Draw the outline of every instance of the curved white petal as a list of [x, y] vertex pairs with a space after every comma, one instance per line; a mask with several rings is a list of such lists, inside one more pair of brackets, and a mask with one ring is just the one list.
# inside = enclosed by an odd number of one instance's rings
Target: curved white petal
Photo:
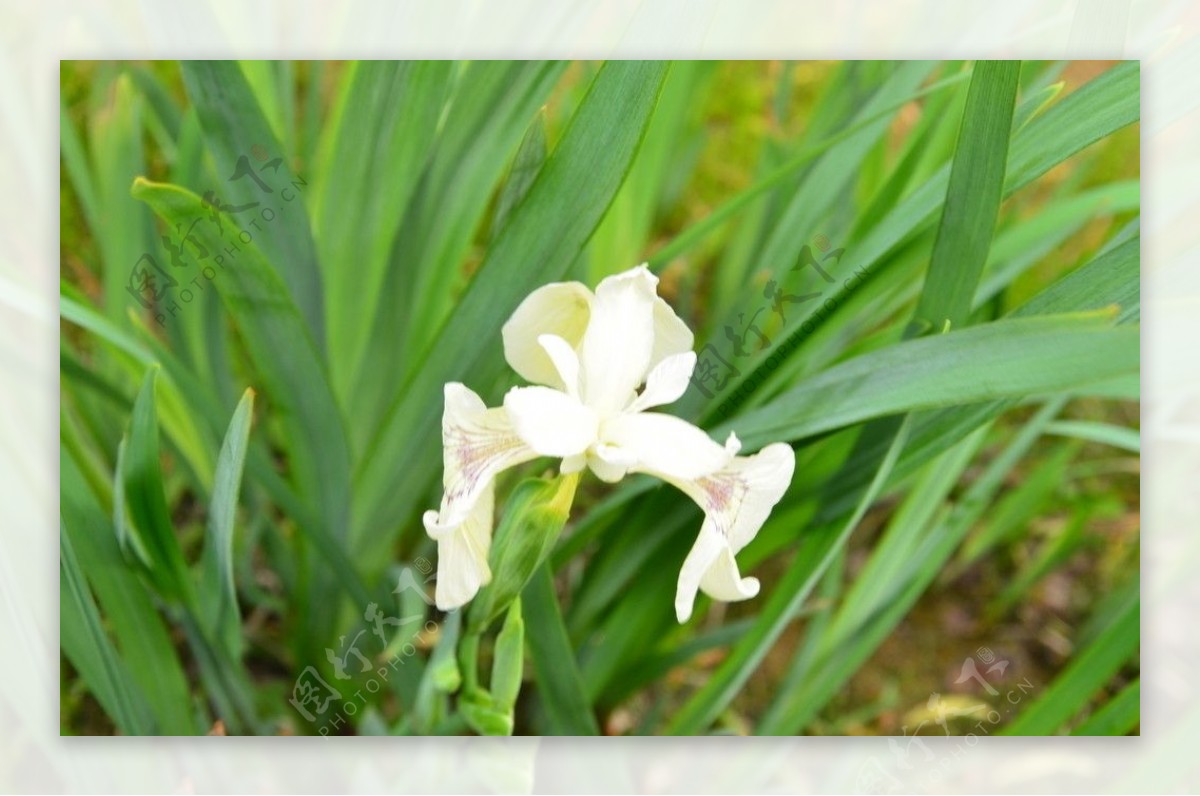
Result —
[[676, 484], [694, 479], [720, 470], [732, 460], [733, 452], [710, 438], [704, 431], [681, 419], [670, 415], [655, 413], [618, 414], [604, 422], [600, 434], [601, 441], [625, 451], [635, 463], [629, 469], [650, 474]]
[[[690, 616], [696, 590], [700, 589], [715, 599], [729, 601], [745, 599], [755, 596], [760, 588], [757, 579], [740, 577], [734, 556], [753, 539], [790, 484], [794, 471], [794, 451], [786, 444], [776, 443], [751, 456], [734, 458], [719, 471], [688, 481], [671, 481], [697, 502], [706, 515], [698, 538], [681, 571], [677, 589], [676, 606], [677, 617], [681, 623]], [[740, 444], [732, 434], [726, 448], [735, 449]]]
[[607, 483], [616, 483], [626, 476], [629, 470], [638, 461], [633, 453], [616, 446], [606, 443], [599, 443], [592, 448], [588, 457], [588, 464], [593, 473], [601, 480]]
[[578, 400], [580, 394], [579, 390], [580, 382], [580, 365], [578, 357], [572, 345], [558, 335], [544, 334], [538, 337], [539, 343], [551, 361], [567, 394]]
[[752, 598], [758, 594], [760, 587], [759, 581], [754, 577], [741, 578], [727, 539], [722, 535], [711, 520], [706, 519], [696, 541], [684, 562], [677, 583], [675, 606], [677, 621], [685, 623], [691, 616], [697, 591], [702, 590], [710, 596], [723, 601], [734, 601]]
[[654, 339], [650, 363], [651, 368], [671, 356], [694, 350], [694, 335], [688, 327], [676, 314], [673, 309], [664, 299], [656, 296], [653, 307], [653, 317]]
[[657, 278], [643, 265], [623, 273], [606, 278], [598, 285], [591, 307], [591, 316], [582, 340], [581, 353], [582, 377], [584, 402], [602, 415], [613, 413], [627, 405], [633, 393], [646, 377], [654, 344], [654, 307]]
[[490, 488], [496, 475], [508, 468], [539, 456], [515, 432], [507, 412], [502, 408], [488, 409], [478, 395], [460, 383], [447, 383], [444, 388], [445, 402], [443, 421], [444, 492], [437, 521], [440, 526], [456, 526], [464, 521], [481, 495]]
[[560, 388], [564, 386], [552, 361], [538, 341], [540, 335], [551, 334], [562, 338], [573, 348], [578, 346], [588, 325], [593, 293], [578, 281], [548, 284], [532, 292], [517, 308], [501, 330], [506, 360], [517, 373], [530, 382]]
[[652, 368], [646, 380], [646, 386], [640, 395], [633, 402], [626, 411], [636, 413], [652, 407], [673, 403], [685, 393], [696, 364], [697, 358], [696, 353], [689, 351], [668, 356]]
[[732, 549], [726, 546], [708, 568], [700, 581], [700, 589], [714, 599], [727, 602], [739, 601], [756, 597], [760, 590], [760, 581], [754, 577], [741, 578]]
[[435, 592], [435, 603], [440, 610], [447, 611], [460, 607], [472, 599], [481, 587], [490, 582], [492, 575], [488, 562], [492, 535], [494, 491], [490, 484], [478, 498], [466, 519], [456, 525], [444, 525], [439, 522], [438, 512], [428, 511], [423, 518], [428, 534], [438, 542], [438, 565]]
[[527, 445], [539, 454], [563, 458], [582, 453], [597, 439], [598, 419], [592, 410], [564, 392], [545, 387], [517, 387], [508, 392], [504, 403], [515, 432]]

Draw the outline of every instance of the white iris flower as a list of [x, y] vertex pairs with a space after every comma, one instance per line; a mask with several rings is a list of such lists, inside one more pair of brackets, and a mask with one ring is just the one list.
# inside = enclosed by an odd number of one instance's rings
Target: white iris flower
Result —
[[616, 482], [629, 473], [648, 473], [676, 486], [692, 498], [706, 514], [698, 539], [684, 562], [678, 581], [675, 608], [680, 623], [690, 618], [697, 589], [723, 602], [751, 598], [759, 592], [758, 579], [740, 576], [734, 555], [752, 540], [791, 482], [795, 456], [789, 445], [776, 442], [750, 457], [736, 456], [741, 444], [733, 433], [722, 446], [698, 428], [676, 417], [646, 410], [673, 402], [684, 394], [696, 362], [691, 331], [656, 293], [657, 279], [644, 265], [602, 280], [594, 294], [579, 282], [549, 284], [528, 295], [503, 328], [504, 355], [517, 373], [538, 386], [512, 388], [501, 407], [488, 409], [477, 395], [459, 383], [446, 384], [443, 429], [445, 491], [439, 511], [425, 512], [425, 527], [438, 544], [437, 604], [443, 611], [463, 605], [491, 578], [487, 560], [491, 539], [494, 477], [504, 469], [540, 456], [560, 457], [564, 474], [588, 468], [604, 481]]

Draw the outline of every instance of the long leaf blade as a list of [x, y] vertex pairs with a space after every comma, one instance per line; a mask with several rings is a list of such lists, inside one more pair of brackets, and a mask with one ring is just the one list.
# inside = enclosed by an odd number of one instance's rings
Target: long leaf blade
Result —
[[984, 61], [976, 64], [968, 91], [965, 110], [949, 178], [949, 184], [925, 285], [916, 312], [915, 323], [939, 330], [947, 322], [956, 328], [964, 324], [971, 309], [971, 302], [989, 250], [1002, 195], [1008, 146], [1020, 68], [1019, 61]]

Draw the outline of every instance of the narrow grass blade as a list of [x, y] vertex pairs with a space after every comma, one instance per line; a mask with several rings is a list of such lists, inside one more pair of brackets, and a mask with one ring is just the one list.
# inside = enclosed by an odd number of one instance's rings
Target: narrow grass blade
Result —
[[103, 263], [102, 275], [105, 313], [110, 319], [119, 322], [133, 301], [127, 288], [134, 267], [149, 248], [151, 230], [148, 218], [128, 196], [127, 185], [146, 169], [143, 144], [142, 100], [128, 74], [121, 73], [111, 87], [103, 111], [93, 121], [91, 128], [91, 157], [98, 203], [95, 209], [93, 233], [96, 237]]
[[60, 482], [62, 526], [89, 580], [133, 681], [144, 691], [158, 732], [163, 734], [182, 735], [197, 733], [187, 681], [172, 640], [157, 611], [154, 598], [139, 575], [127, 562], [120, 549], [110, 520], [86, 484], [74, 456], [64, 449], [60, 453]]
[[949, 178], [949, 184], [930, 264], [914, 321], [919, 328], [940, 330], [947, 322], [955, 329], [964, 324], [971, 310], [971, 303], [990, 248], [1004, 183], [1007, 154], [1020, 67], [1020, 61], [982, 61], [976, 63], [967, 95], [966, 105]]
[[1087, 421], [1069, 421], [1065, 420], [1052, 424], [1048, 429], [1048, 433], [1109, 445], [1118, 449], [1128, 451], [1136, 454], [1140, 454], [1140, 432], [1136, 429], [1132, 429], [1107, 423]]
[[506, 176], [502, 187], [497, 197], [490, 225], [490, 242], [494, 242], [500, 233], [506, 226], [514, 210], [525, 197], [532, 186], [547, 156], [547, 146], [544, 112], [540, 112], [528, 127]]
[[1132, 682], [1106, 703], [1070, 734], [1077, 736], [1111, 736], [1128, 734], [1140, 724], [1140, 679]]
[[[1065, 399], [1048, 401], [950, 508], [947, 516], [933, 515], [934, 523], [920, 530], [921, 540], [892, 589], [881, 591], [868, 581], [857, 582], [829, 632], [820, 641], [812, 663], [802, 668], [794, 667], [777, 700], [757, 730], [764, 735], [800, 733], [894, 629], [938, 575], [958, 545], [990, 505], [1009, 473], [1028, 452], [1047, 424], [1061, 411]], [[964, 450], [976, 450], [981, 440], [982, 429], [959, 445]], [[881, 557], [886, 551], [879, 549], [879, 566], [891, 565]], [[895, 534], [908, 535], [904, 530], [896, 529]]]
[[1112, 678], [1137, 652], [1140, 636], [1140, 603], [1137, 578], [1126, 590], [1123, 602], [1108, 620], [1104, 629], [1088, 646], [1074, 655], [1071, 662], [1044, 692], [1004, 729], [1003, 735], [1043, 736], [1057, 734], [1088, 702], [1096, 691]]
[[391, 250], [429, 158], [444, 105], [452, 64], [445, 61], [361, 61], [349, 65], [322, 144], [314, 183], [313, 226], [325, 286], [331, 374], [338, 393], [344, 396], [353, 389], [353, 365], [360, 360], [376, 307], [381, 300]]
[[521, 599], [530, 654], [538, 687], [537, 692], [549, 725], [546, 734], [563, 735], [599, 735], [599, 729], [580, 676], [575, 653], [571, 646], [555, 595], [549, 564], [540, 567], [524, 590]]
[[144, 696], [134, 683], [104, 630], [101, 618], [65, 528], [60, 528], [60, 564], [61, 644], [66, 655], [123, 735], [150, 735], [154, 733], [154, 722]]
[[1135, 327], [1111, 327], [1111, 312], [1005, 320], [934, 337], [913, 340], [849, 360], [797, 385], [766, 406], [736, 418], [737, 432], [748, 443], [806, 437], [874, 417], [902, 412], [1067, 390], [1138, 371], [1140, 363], [1140, 333]]
[[1065, 158], [1066, 154], [1077, 152], [1115, 131], [1138, 120], [1140, 109], [1140, 64], [1136, 61], [1125, 61], [1113, 67], [1068, 95], [1030, 123], [1021, 133], [1018, 144], [1013, 147], [1008, 169], [1010, 186], [1023, 186], [1040, 176]]
[[162, 477], [155, 389], [158, 367], [151, 367], [146, 373], [140, 392], [134, 406], [122, 470], [117, 475], [117, 488], [123, 488], [133, 529], [138, 536], [138, 545], [148, 556], [149, 576], [165, 599], [178, 602], [190, 611], [196, 608], [195, 595], [189, 572], [177, 538], [166, 501]]
[[[361, 361], [354, 364], [354, 389], [348, 397], [348, 416], [355, 419], [351, 432], [357, 449], [366, 449], [375, 440], [386, 413], [420, 365], [472, 273], [466, 267], [497, 186], [522, 137], [565, 68], [562, 62], [508, 62], [474, 61], [461, 66], [433, 153], [391, 252], [382, 295], [404, 298], [377, 306]], [[379, 369], [379, 361], [395, 362], [394, 368]]]
[[234, 576], [233, 550], [235, 518], [253, 411], [254, 393], [248, 388], [231, 420], [219, 454], [214, 479], [214, 488], [208, 511], [208, 527], [200, 566], [202, 603], [206, 612], [206, 634], [219, 640], [231, 656], [237, 657], [241, 646], [241, 630]]

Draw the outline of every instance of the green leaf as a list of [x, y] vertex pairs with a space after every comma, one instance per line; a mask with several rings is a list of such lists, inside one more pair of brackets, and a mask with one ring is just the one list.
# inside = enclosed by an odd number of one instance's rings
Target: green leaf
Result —
[[[429, 357], [390, 410], [357, 474], [355, 522], [357, 528], [392, 528], [408, 519], [434, 478], [432, 467], [423, 478], [413, 474], [396, 482], [395, 462], [418, 461], [439, 449], [440, 396], [444, 383], [460, 380], [487, 384], [507, 369], [498, 341], [500, 328], [522, 299], [534, 288], [561, 277], [583, 247], [619, 187], [639, 145], [668, 65], [661, 62], [608, 62], [601, 69], [559, 143], [501, 235], [489, 249], [482, 265], [433, 345], [438, 355]], [[378, 533], [365, 558], [379, 557], [390, 541], [388, 534]]]
[[148, 218], [128, 196], [127, 188], [131, 181], [146, 169], [142, 141], [142, 99], [127, 73], [122, 72], [113, 84], [102, 109], [91, 125], [91, 158], [95, 176], [95, 195], [97, 202], [91, 222], [103, 263], [102, 271], [105, 313], [112, 320], [119, 321], [134, 301], [127, 289], [133, 268], [149, 249], [151, 231]]
[[[1089, 144], [1136, 120], [1138, 116], [1139, 96], [1136, 85], [1136, 63], [1133, 86], [1129, 81], [1129, 64], [1123, 64], [1110, 70], [1067, 97], [1039, 118], [1038, 124], [1030, 124], [1012, 141], [1005, 181], [1005, 197], [1012, 194]], [[931, 223], [945, 196], [949, 178], [949, 166], [943, 168], [910, 193], [868, 232], [862, 239], [851, 244], [839, 262], [842, 271], [862, 278], [897, 261], [886, 256]], [[806, 310], [789, 319], [789, 332], [772, 347], [755, 355], [751, 366], [740, 368], [742, 375], [730, 383], [723, 395], [714, 398], [706, 415], [709, 419], [715, 412], [726, 416], [733, 411], [731, 402], [734, 397], [752, 393], [780, 363], [792, 356], [821, 320], [812, 321], [812, 315], [820, 305], [809, 303]], [[850, 293], [859, 289], [858, 280], [846, 280], [826, 302], [836, 305], [845, 303]], [[1079, 137], [1047, 136], [1045, 128], [1061, 127], [1073, 130]]]
[[511, 714], [518, 697], [523, 677], [524, 649], [524, 637], [525, 633], [520, 596], [509, 606], [504, 623], [494, 645], [490, 690], [498, 707]]
[[[437, 643], [420, 679], [411, 713], [410, 719], [415, 729], [422, 734], [431, 734], [445, 717], [447, 702], [446, 695], [458, 691], [463, 682], [463, 672], [460, 668], [457, 656], [463, 616], [461, 611], [452, 611], [446, 617], [441, 627]], [[474, 691], [474, 669], [470, 668], [465, 672], [468, 685], [466, 693]], [[465, 666], [474, 667], [475, 663], [473, 659], [466, 662]]]
[[353, 366], [360, 361], [377, 305], [384, 299], [383, 286], [394, 241], [428, 161], [445, 100], [452, 65], [446, 61], [360, 61], [349, 65], [320, 150], [314, 185], [313, 227], [326, 288], [330, 364], [337, 393], [344, 396], [353, 389]]
[[1100, 186], [1078, 194], [1071, 194], [1044, 204], [1034, 217], [1008, 227], [997, 235], [989, 254], [989, 262], [973, 304], [977, 308], [1012, 284], [1015, 278], [1049, 255], [1065, 241], [1099, 216], [1119, 214], [1138, 210], [1140, 203], [1140, 183], [1135, 179]]
[[515, 156], [496, 200], [490, 227], [490, 241], [494, 242], [500, 231], [505, 228], [513, 211], [526, 196], [546, 159], [547, 151], [544, 110], [537, 115], [529, 126]]
[[535, 574], [523, 592], [521, 600], [527, 631], [530, 655], [537, 684], [537, 693], [548, 720], [547, 735], [599, 735], [599, 728], [585, 692], [576, 657], [565, 628], [555, 593], [549, 566], [543, 565]]
[[482, 736], [511, 736], [513, 732], [513, 723], [512, 716], [499, 707], [488, 691], [474, 690], [466, 693], [458, 700], [459, 711], [470, 727]]
[[1008, 491], [990, 510], [987, 517], [980, 520], [978, 529], [961, 548], [958, 565], [952, 572], [959, 573], [971, 564], [981, 559], [1007, 540], [1024, 534], [1031, 521], [1045, 510], [1045, 504], [1060, 493], [1069, 465], [1078, 453], [1078, 444], [1059, 443], [1044, 456], [1029, 471], [1023, 474], [1019, 484]]
[[755, 201], [784, 184], [812, 161], [837, 144], [895, 114], [898, 109], [918, 98], [944, 90], [969, 78], [970, 72], [964, 72], [941, 80], [913, 93], [900, 102], [885, 108], [816, 143], [805, 147], [772, 172], [725, 202], [699, 222], [678, 235], [669, 243], [654, 253], [649, 261], [650, 267], [656, 271], [672, 260], [691, 248], [698, 242]]
[[[336, 605], [330, 595], [334, 588], [363, 592], [342, 544], [349, 527], [350, 456], [342, 419], [316, 345], [279, 275], [268, 265], [255, 245], [246, 244], [227, 261], [217, 245], [222, 239], [209, 223], [198, 225], [193, 233], [213, 255], [209, 267], [217, 270], [212, 282], [241, 334], [261, 384], [251, 385], [265, 400], [272, 416], [281, 424], [288, 454], [289, 474], [296, 492], [303, 501], [294, 517], [316, 548], [308, 559], [316, 580], [308, 595], [313, 618], [303, 622], [302, 636], [315, 647], [309, 654], [317, 657], [334, 631], [332, 625]], [[134, 195], [151, 206], [172, 228], [206, 213], [198, 197], [178, 187], [138, 179], [133, 186]]]
[[123, 735], [154, 735], [154, 720], [148, 708], [145, 697], [136, 686], [104, 631], [102, 621], [66, 530], [64, 526], [60, 530], [60, 568], [61, 644], [65, 654]]
[[928, 329], [941, 329], [947, 322], [954, 328], [964, 325], [971, 310], [971, 303], [989, 251], [1001, 199], [1013, 112], [1020, 68], [1019, 61], [982, 61], [976, 63], [967, 95], [966, 105], [950, 173], [948, 188], [927, 277], [913, 322]]
[[[523, 62], [473, 61], [461, 66], [432, 155], [391, 252], [382, 294], [396, 299], [377, 305], [362, 359], [354, 365], [353, 391], [348, 395], [348, 416], [355, 419], [351, 431], [357, 449], [366, 448], [376, 437], [387, 411], [422, 362], [469, 277], [463, 263], [471, 252], [500, 177], [527, 129], [566, 66], [563, 62]], [[396, 352], [404, 353], [394, 368], [380, 369], [377, 362], [396, 360]]]
[[1050, 425], [1047, 430], [1048, 433], [1105, 444], [1137, 454], [1140, 453], [1140, 432], [1136, 429], [1132, 429], [1107, 423], [1087, 421], [1073, 421], [1063, 420]]
[[196, 607], [194, 588], [174, 528], [166, 501], [162, 477], [155, 392], [155, 383], [158, 370], [157, 365], [148, 370], [134, 406], [122, 470], [117, 474], [118, 488], [123, 488], [133, 530], [138, 536], [138, 547], [148, 555], [148, 576], [165, 599], [177, 602], [190, 611]]
[[1072, 732], [1073, 736], [1112, 736], [1129, 734], [1140, 722], [1140, 680], [1134, 680]]
[[[176, 735], [197, 733], [187, 681], [172, 641], [156, 609], [155, 600], [143, 581], [122, 555], [112, 524], [86, 484], [74, 456], [63, 448], [60, 457], [60, 505], [62, 524], [116, 640], [130, 677], [143, 690], [159, 733]], [[64, 609], [63, 644], [67, 646], [66, 614]]]
[[293, 103], [294, 90], [290, 80], [291, 62], [270, 60], [242, 60], [237, 63], [265, 119], [267, 119], [274, 138], [291, 152], [290, 139], [292, 131], [291, 107]]
[[[1019, 429], [1013, 439], [945, 512], [923, 517], [925, 508], [918, 503], [918, 489], [910, 493], [903, 511], [891, 520], [884, 543], [877, 546], [867, 566], [849, 592], [830, 629], [818, 642], [816, 655], [801, 668], [794, 667], [776, 701], [757, 729], [762, 734], [794, 734], [802, 731], [884, 641], [943, 570], [954, 551], [987, 510], [1013, 470], [1039, 438], [1046, 425], [1061, 411], [1066, 399], [1056, 397]], [[941, 492], [935, 481], [950, 475], [978, 450], [985, 429], [980, 428], [948, 452], [923, 483]], [[898, 546], [909, 546], [913, 535], [920, 536], [916, 548], [900, 561], [894, 560]], [[892, 582], [876, 582], [881, 571], [899, 569], [901, 576]], [[932, 520], [922, 528], [922, 519]]]
[[1017, 736], [1042, 736], [1055, 734], [1088, 703], [1094, 693], [1112, 678], [1137, 652], [1140, 636], [1140, 602], [1137, 579], [1126, 589], [1122, 603], [1108, 620], [1103, 631], [1085, 648], [1073, 655], [1069, 664], [1034, 702], [1023, 709], [1016, 719], [1004, 729], [1003, 734]]
[[1140, 64], [1136, 61], [1125, 61], [1113, 67], [1066, 96], [1026, 126], [1012, 149], [1008, 167], [1008, 192], [1030, 183], [1069, 156], [1121, 128], [1138, 120], [1140, 109]]
[[774, 440], [803, 438], [872, 418], [902, 412], [1069, 390], [1139, 371], [1140, 335], [1137, 327], [1110, 327], [1111, 312], [1100, 312], [1004, 320], [933, 337], [912, 340], [851, 359], [804, 381], [761, 408], [739, 416], [733, 425], [748, 444]]
[[250, 236], [270, 267], [280, 275], [318, 350], [323, 350], [325, 338], [322, 283], [303, 197], [306, 179], [293, 171], [292, 153], [284, 151], [269, 124], [239, 64], [233, 61], [182, 61], [183, 79], [198, 115], [217, 173], [225, 181], [211, 190], [219, 202], [247, 210], [225, 211], [234, 222], [228, 236], [212, 242], [217, 251], [228, 249], [230, 258], [242, 259], [236, 247], [247, 247], [246, 236]]
[[254, 401], [254, 391], [247, 388], [231, 420], [219, 454], [214, 479], [214, 487], [208, 514], [208, 527], [201, 562], [201, 592], [206, 613], [206, 633], [220, 641], [231, 656], [238, 657], [241, 645], [241, 631], [234, 575], [233, 551], [234, 527], [238, 498], [247, 451]]
[[1013, 317], [1024, 317], [1070, 311], [1098, 310], [1115, 304], [1119, 309], [1116, 319], [1119, 323], [1132, 323], [1140, 317], [1140, 235], [1136, 235], [1101, 254], [1085, 265], [1067, 274], [1039, 293], [1012, 313]]

